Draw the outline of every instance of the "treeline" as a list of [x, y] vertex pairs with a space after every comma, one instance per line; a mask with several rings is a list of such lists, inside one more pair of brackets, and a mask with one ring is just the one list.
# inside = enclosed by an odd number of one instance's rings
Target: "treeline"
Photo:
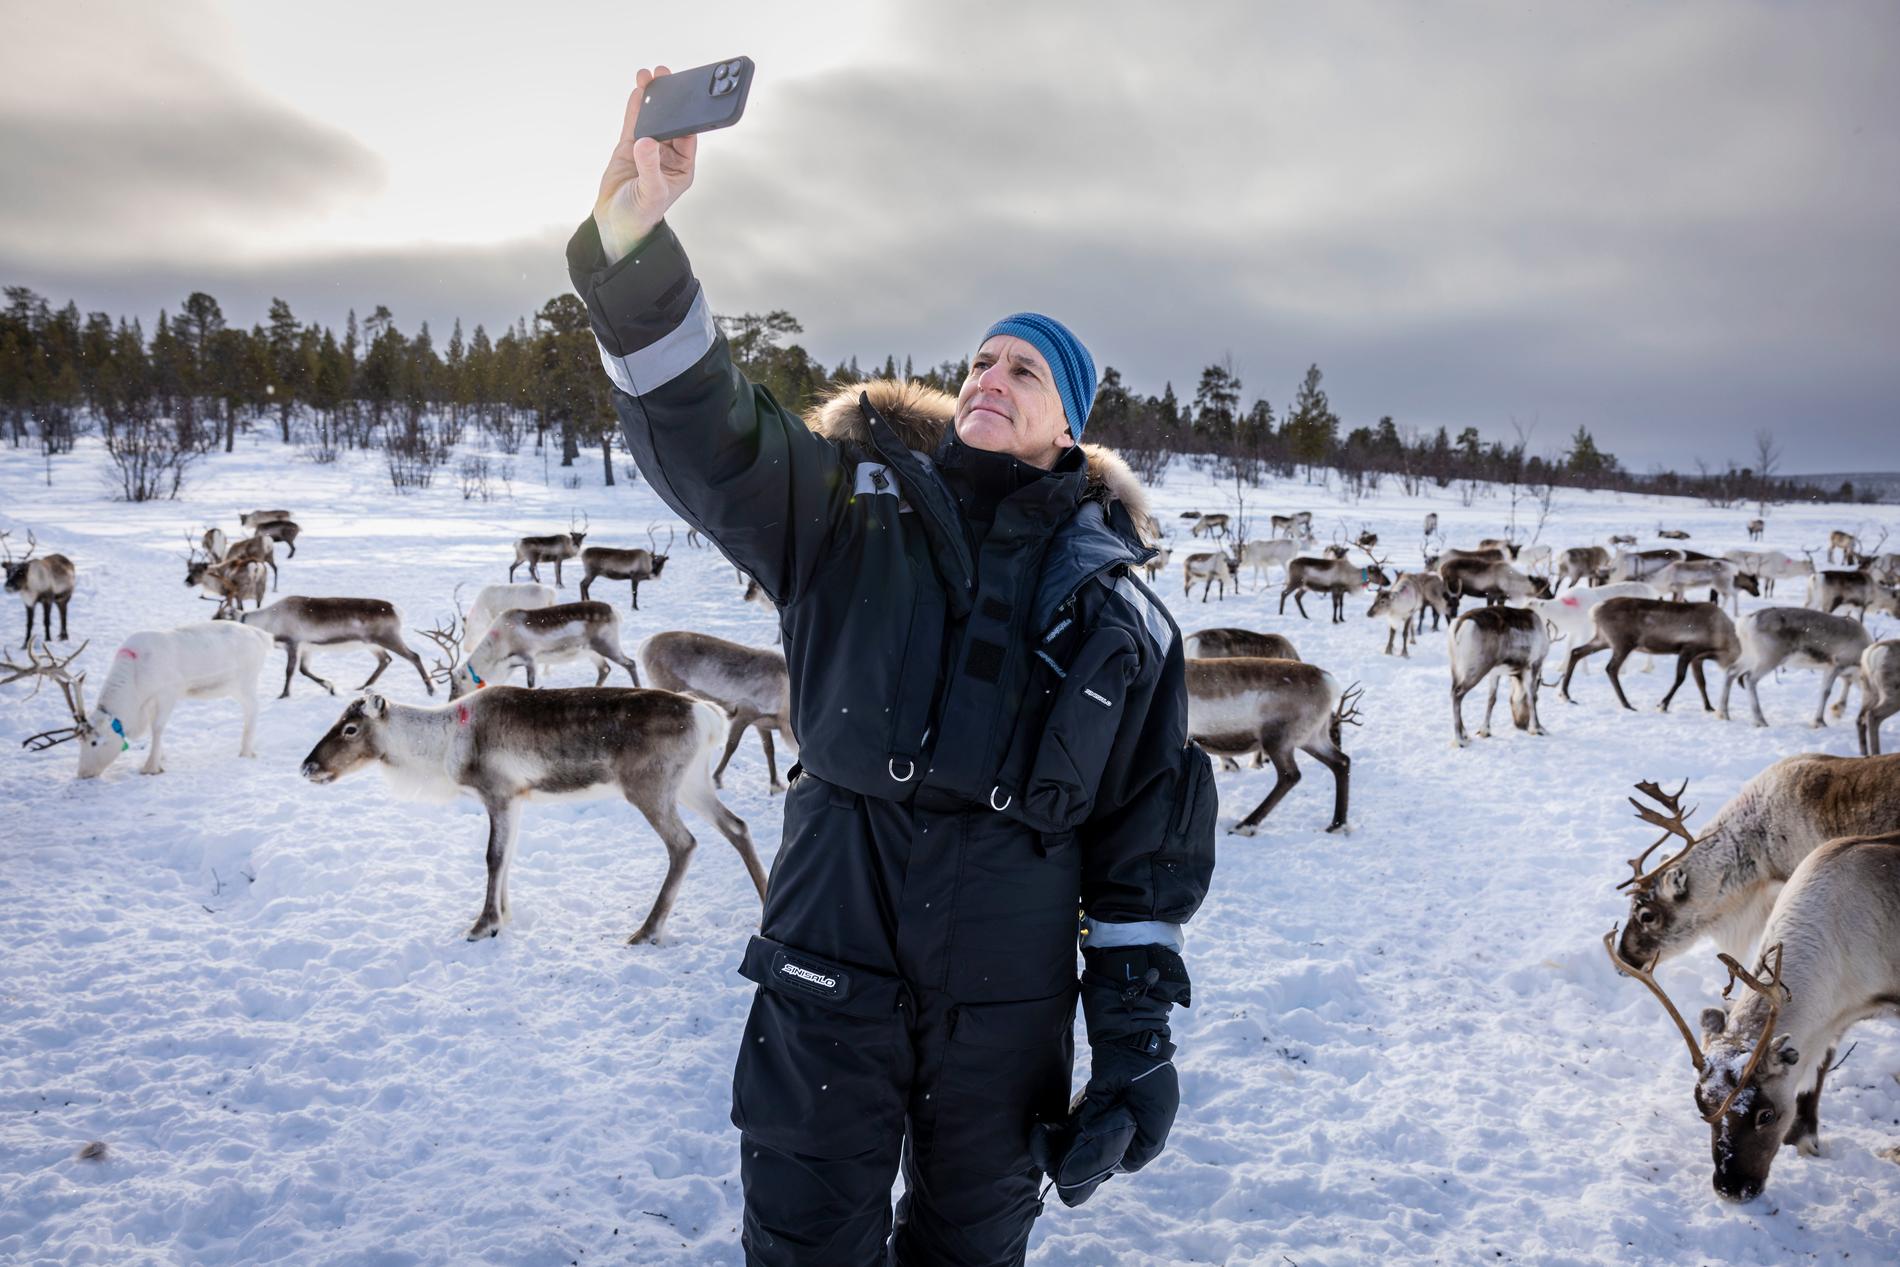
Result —
[[[607, 484], [613, 484], [617, 424], [584, 304], [564, 293], [493, 337], [480, 324], [466, 337], [459, 319], [441, 347], [425, 321], [412, 336], [401, 332], [390, 309], [378, 305], [361, 322], [351, 310], [342, 333], [297, 319], [287, 301], [273, 299], [266, 322], [246, 329], [229, 324], [214, 296], [195, 291], [147, 335], [139, 320], [53, 305], [26, 287], [8, 287], [0, 322], [0, 429], [15, 448], [36, 442], [48, 456], [69, 451], [80, 434], [96, 430], [119, 470], [125, 497], [175, 496], [188, 464], [208, 451], [233, 449], [238, 433], [267, 428], [312, 461], [329, 462], [345, 449], [381, 449], [396, 488], [427, 485], [473, 427], [493, 449], [517, 454], [532, 432], [536, 452], [557, 443], [563, 467], [596, 448]], [[1203, 368], [1192, 400], [1179, 400], [1170, 382], [1158, 397], [1131, 391], [1113, 366], [1106, 367], [1090, 421], [1090, 438], [1122, 450], [1143, 477], [1152, 480], [1183, 455], [1248, 485], [1275, 477], [1339, 478], [1349, 494], [1363, 495], [1390, 478], [1412, 493], [1425, 486], [1558, 485], [1699, 496], [1720, 505], [1854, 495], [1851, 485], [1823, 490], [1778, 477], [1773, 437], [1757, 435], [1757, 462], [1719, 471], [1630, 473], [1581, 426], [1558, 452], [1532, 453], [1528, 434], [1486, 440], [1475, 428], [1406, 429], [1387, 416], [1370, 426], [1347, 427], [1330, 407], [1319, 366], [1312, 366], [1283, 408], [1258, 395], [1248, 404], [1230, 358]], [[843, 385], [878, 376], [915, 378], [954, 394], [968, 372], [968, 359], [917, 369], [908, 358], [862, 368], [855, 358], [826, 369], [797, 342], [803, 326], [781, 310], [719, 319], [740, 370], [788, 406], [801, 409]]]

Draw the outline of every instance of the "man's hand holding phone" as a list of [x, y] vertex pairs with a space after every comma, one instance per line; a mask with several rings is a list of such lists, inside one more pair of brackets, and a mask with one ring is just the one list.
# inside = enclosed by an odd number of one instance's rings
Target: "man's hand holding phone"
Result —
[[619, 139], [602, 178], [594, 214], [608, 259], [619, 260], [658, 225], [669, 209], [692, 184], [696, 166], [697, 135], [690, 134], [659, 142], [649, 136], [636, 139], [639, 113], [652, 82], [671, 73], [666, 66], [638, 70], [635, 89], [628, 100]]

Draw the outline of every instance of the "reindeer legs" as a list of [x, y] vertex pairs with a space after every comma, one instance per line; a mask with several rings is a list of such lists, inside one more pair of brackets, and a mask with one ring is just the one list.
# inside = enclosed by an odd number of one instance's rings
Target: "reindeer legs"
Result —
[[[332, 682], [318, 675], [310, 669], [305, 661], [305, 651], [302, 644], [289, 644], [291, 648], [291, 656], [297, 671], [322, 686], [330, 694], [334, 696], [337, 692]], [[287, 697], [289, 693], [290, 680], [287, 672], [284, 694], [280, 698]]]
[[358, 690], [366, 689], [374, 683], [386, 669], [391, 662], [392, 658], [389, 652], [379, 647], [375, 652], [377, 659], [377, 666], [367, 679], [359, 686]]
[[1276, 782], [1265, 799], [1249, 814], [1231, 829], [1231, 834], [1254, 836], [1260, 823], [1302, 778], [1292, 751], [1268, 747], [1266, 751], [1276, 770]]
[[506, 895], [506, 873], [517, 838], [519, 822], [519, 803], [514, 800], [490, 800], [486, 806], [489, 816], [489, 837], [486, 855], [487, 887], [483, 910], [466, 935], [470, 941], [495, 936], [508, 915]]
[[147, 760], [141, 767], [141, 773], [151, 775], [164, 773], [162, 761], [162, 736], [164, 727], [175, 704], [175, 700], [150, 704], [150, 715], [151, 745]]
[[1335, 779], [1335, 799], [1333, 819], [1325, 830], [1330, 833], [1344, 829], [1347, 823], [1350, 785], [1350, 757], [1329, 740], [1316, 740], [1302, 747], [1303, 750], [1328, 767]]

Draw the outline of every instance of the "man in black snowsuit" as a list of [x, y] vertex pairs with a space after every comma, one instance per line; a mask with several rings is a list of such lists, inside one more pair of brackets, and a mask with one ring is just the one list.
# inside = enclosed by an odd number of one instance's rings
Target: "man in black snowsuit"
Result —
[[[1072, 1205], [1111, 1172], [1136, 1170], [1161, 1150], [1179, 1102], [1167, 1012], [1190, 1001], [1179, 926], [1197, 909], [1212, 875], [1215, 798], [1207, 757], [1187, 743], [1182, 641], [1164, 606], [1133, 575], [1152, 530], [1136, 479], [1111, 452], [1077, 444], [1096, 385], [1088, 352], [1056, 321], [1021, 313], [986, 334], [958, 398], [912, 384], [876, 382], [841, 393], [801, 420], [739, 374], [664, 212], [692, 181], [696, 140], [631, 140], [647, 72], [641, 71], [596, 208], [567, 246], [571, 279], [590, 312], [630, 452], [663, 499], [756, 580], [779, 606], [800, 754], [759, 932], [738, 968], [757, 987], [735, 1068], [732, 1118], [741, 1131], [745, 1250], [750, 1264], [1020, 1264], [1046, 1172]], [[1069, 1110], [1079, 910], [1084, 965], [1079, 988], [1093, 1058], [1086, 1094]], [[900, 1165], [906, 1185], [893, 1222], [888, 1195]]]

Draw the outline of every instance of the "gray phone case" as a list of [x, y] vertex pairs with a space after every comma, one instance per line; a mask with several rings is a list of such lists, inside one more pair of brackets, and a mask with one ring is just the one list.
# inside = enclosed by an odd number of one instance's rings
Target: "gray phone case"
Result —
[[743, 56], [659, 77], [651, 83], [642, 102], [634, 136], [662, 140], [730, 126], [742, 117], [755, 66], [751, 59]]

